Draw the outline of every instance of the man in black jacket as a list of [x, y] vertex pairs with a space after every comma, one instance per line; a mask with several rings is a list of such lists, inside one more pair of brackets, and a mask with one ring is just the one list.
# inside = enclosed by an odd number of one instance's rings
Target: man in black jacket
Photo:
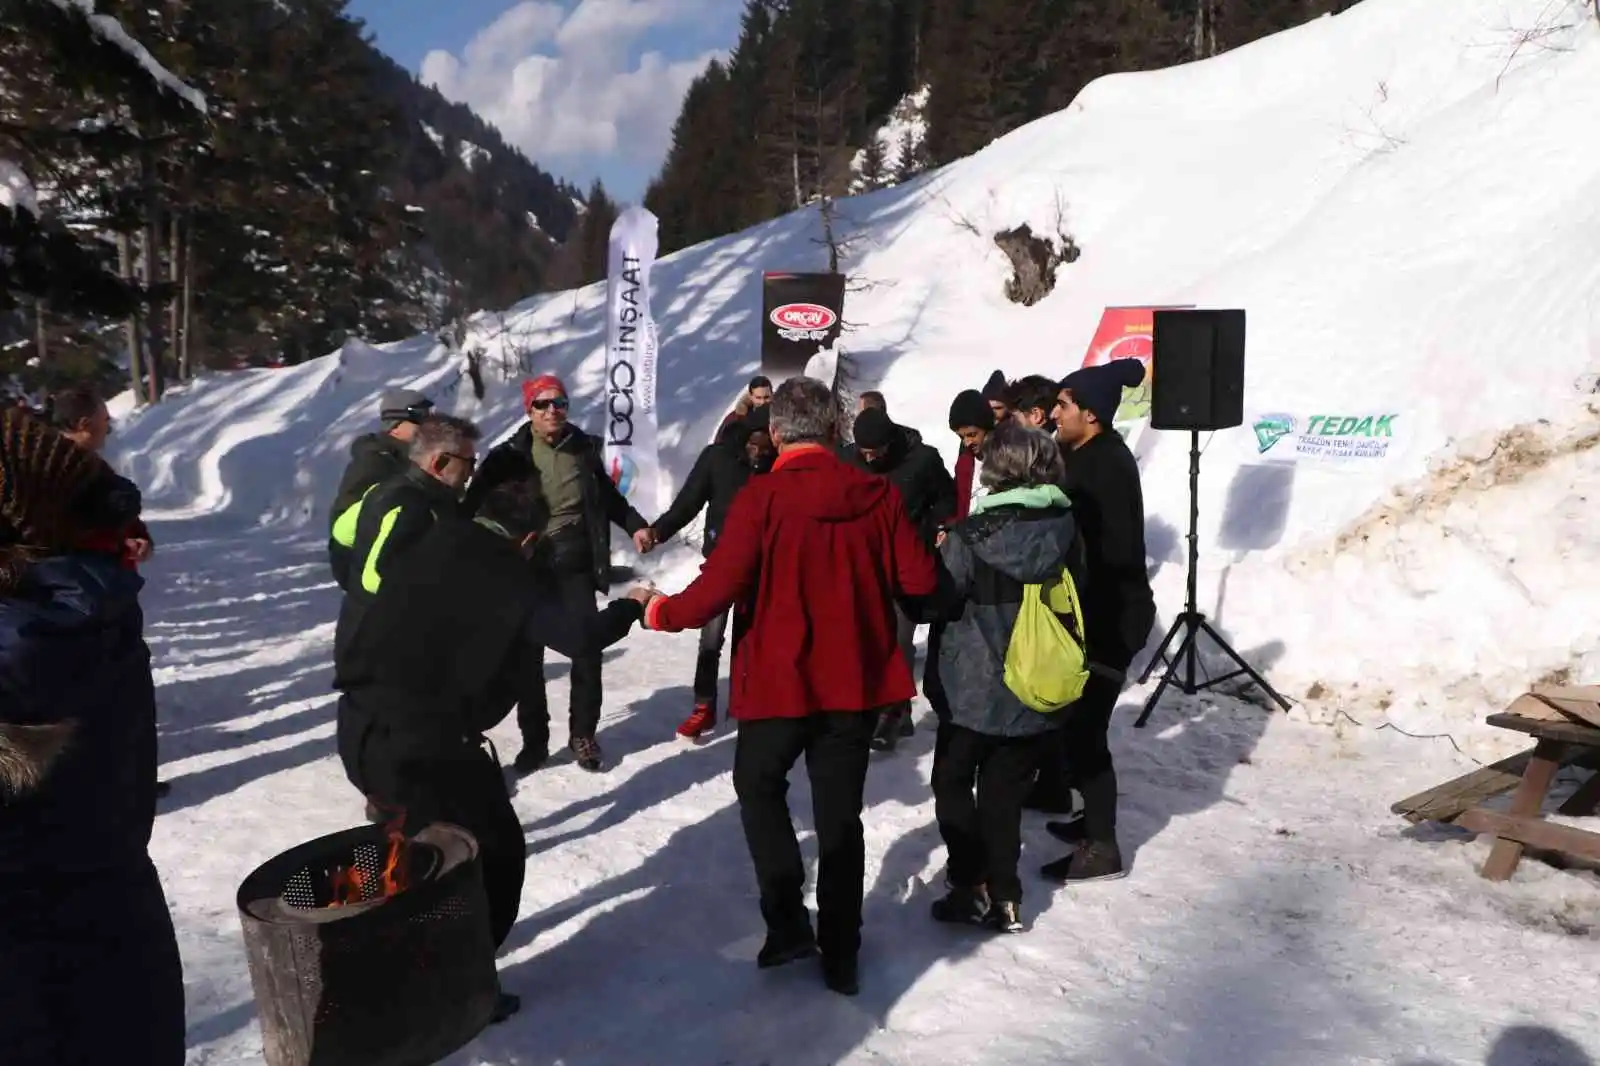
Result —
[[[381, 432], [359, 436], [351, 444], [351, 459], [343, 473], [330, 508], [330, 526], [372, 487], [405, 470], [409, 462], [407, 449], [419, 423], [434, 410], [432, 402], [421, 392], [407, 389], [394, 389], [382, 394], [380, 401]], [[330, 544], [330, 559], [337, 559], [339, 554]]]
[[[451, 416], [429, 415], [422, 418], [409, 442], [407, 465], [356, 500], [334, 523], [332, 542], [341, 553], [333, 558], [334, 577], [344, 591], [335, 632], [335, 688], [341, 685], [339, 670], [349, 645], [372, 608], [393, 563], [415, 547], [440, 519], [457, 514], [460, 494], [475, 465], [475, 445], [480, 433], [473, 423]], [[352, 784], [365, 794], [368, 784], [356, 774], [352, 752], [368, 723], [360, 709], [341, 697], [336, 713], [338, 746]], [[368, 818], [378, 817], [369, 803]]]
[[[528, 420], [509, 440], [489, 451], [465, 498], [464, 510], [471, 515], [487, 491], [507, 480], [533, 480], [550, 513], [532, 564], [552, 594], [574, 614], [594, 613], [596, 593], [607, 592], [610, 584], [610, 526], [615, 524], [631, 535], [639, 552], [648, 552], [655, 544], [646, 520], [628, 504], [605, 470], [601, 441], [568, 423], [569, 398], [564, 384], [552, 374], [523, 383], [523, 394]], [[596, 739], [602, 704], [602, 659], [597, 651], [572, 659], [569, 714], [571, 750], [580, 768], [599, 773], [603, 756]], [[533, 659], [524, 697], [519, 703], [517, 718], [524, 743], [514, 763], [519, 774], [539, 769], [549, 756], [549, 717], [542, 657]]]
[[[883, 407], [867, 406], [857, 416], [854, 426], [854, 442], [843, 451], [848, 459], [861, 468], [885, 477], [898, 488], [912, 522], [932, 551], [939, 524], [955, 512], [955, 484], [936, 449], [924, 443], [916, 430], [894, 424]], [[872, 743], [876, 750], [892, 751], [900, 738], [913, 733], [910, 701], [882, 712]], [[914, 667], [916, 622], [896, 606], [897, 639], [908, 666]]]
[[1134, 358], [1076, 371], [1061, 382], [1054, 416], [1066, 466], [1066, 488], [1082, 538], [1085, 579], [1080, 589], [1091, 675], [1082, 698], [1062, 712], [1061, 753], [1043, 769], [1029, 805], [1050, 810], [1064, 809], [1070, 787], [1081, 793], [1084, 805], [1081, 821], [1048, 823], [1051, 832], [1074, 847], [1072, 853], [1043, 867], [1043, 876], [1066, 884], [1118, 878], [1125, 871], [1116, 839], [1117, 781], [1108, 744], [1109, 723], [1130, 664], [1146, 643], [1154, 620], [1154, 605], [1148, 577], [1144, 535], [1144, 511], [1138, 463], [1112, 424], [1124, 387], [1137, 386], [1144, 376], [1144, 365]]
[[[478, 841], [493, 938], [500, 946], [515, 923], [525, 868], [525, 835], [483, 734], [507, 716], [522, 690], [528, 662], [542, 658], [545, 646], [576, 659], [592, 655], [621, 639], [640, 618], [650, 590], [639, 589], [599, 610], [575, 611], [549, 602], [527, 560], [548, 517], [538, 487], [528, 480], [510, 480], [482, 494], [476, 517], [444, 516], [387, 574], [369, 615], [338, 661], [338, 687], [366, 724], [346, 757], [382, 812], [404, 820], [408, 834], [439, 820], [469, 829]], [[516, 998], [502, 994], [498, 1017], [516, 1010]]]
[[[730, 503], [751, 476], [768, 471], [777, 453], [768, 432], [768, 408], [760, 405], [738, 420], [726, 425], [717, 442], [703, 449], [674, 501], [650, 528], [657, 543], [671, 539], [704, 508], [706, 515], [702, 554], [710, 556]], [[729, 614], [726, 610], [701, 629], [693, 686], [695, 705], [691, 714], [677, 729], [678, 736], [692, 740], [715, 728], [717, 718], [717, 678]]]

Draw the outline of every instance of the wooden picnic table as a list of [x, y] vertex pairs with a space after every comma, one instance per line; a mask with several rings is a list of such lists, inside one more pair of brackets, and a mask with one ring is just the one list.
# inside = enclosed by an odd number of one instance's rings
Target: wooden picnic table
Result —
[[[1543, 820], [1542, 806], [1558, 771], [1564, 766], [1600, 767], [1600, 687], [1570, 688], [1538, 685], [1504, 712], [1487, 717], [1490, 725], [1527, 734], [1537, 741], [1532, 749], [1393, 804], [1392, 810], [1415, 822], [1431, 820], [1453, 823], [1496, 839], [1480, 873], [1488, 880], [1501, 881], [1510, 878], [1528, 847], [1600, 863], [1600, 834]], [[1600, 807], [1600, 772], [1593, 773], [1559, 809], [1561, 815], [1580, 817], [1592, 814]], [[1480, 807], [1482, 801], [1514, 788], [1509, 810], [1502, 812]]]

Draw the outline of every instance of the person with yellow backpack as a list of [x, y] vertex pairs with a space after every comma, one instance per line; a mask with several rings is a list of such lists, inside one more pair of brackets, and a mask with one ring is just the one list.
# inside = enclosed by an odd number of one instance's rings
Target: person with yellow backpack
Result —
[[933, 773], [937, 823], [947, 848], [949, 893], [932, 905], [934, 920], [1021, 933], [1022, 886], [1018, 874], [1023, 806], [1040, 766], [1055, 750], [1061, 711], [1079, 697], [1088, 678], [1075, 578], [1069, 569], [1077, 531], [1068, 499], [1060, 487], [1064, 464], [1053, 438], [1039, 430], [1010, 421], [997, 427], [987, 440], [981, 477], [988, 493], [978, 499], [971, 514], [944, 533], [939, 554], [950, 579], [937, 610], [945, 625], [934, 664], [944, 696]]

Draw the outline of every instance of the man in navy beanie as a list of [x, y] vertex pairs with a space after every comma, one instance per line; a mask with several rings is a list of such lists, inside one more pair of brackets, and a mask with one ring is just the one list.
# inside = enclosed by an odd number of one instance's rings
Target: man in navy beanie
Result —
[[1125, 359], [1076, 371], [1061, 381], [1053, 416], [1066, 467], [1065, 487], [1083, 540], [1085, 580], [1081, 591], [1091, 676], [1082, 698], [1062, 712], [1061, 755], [1042, 770], [1029, 806], [1049, 811], [1070, 810], [1070, 789], [1077, 789], [1084, 801], [1082, 820], [1047, 824], [1053, 835], [1074, 846], [1071, 854], [1042, 868], [1043, 876], [1066, 884], [1118, 878], [1125, 872], [1116, 837], [1117, 782], [1108, 743], [1109, 722], [1131, 662], [1145, 644], [1154, 621], [1154, 606], [1146, 568], [1143, 503], [1137, 462], [1112, 423], [1124, 388], [1138, 386], [1146, 372], [1140, 360]]

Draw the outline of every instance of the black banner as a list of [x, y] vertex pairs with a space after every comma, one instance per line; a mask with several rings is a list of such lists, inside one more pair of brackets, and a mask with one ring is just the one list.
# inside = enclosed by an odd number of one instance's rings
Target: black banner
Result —
[[768, 272], [763, 275], [762, 373], [776, 380], [801, 374], [810, 358], [822, 349], [832, 347], [841, 333], [845, 279], [842, 274]]

